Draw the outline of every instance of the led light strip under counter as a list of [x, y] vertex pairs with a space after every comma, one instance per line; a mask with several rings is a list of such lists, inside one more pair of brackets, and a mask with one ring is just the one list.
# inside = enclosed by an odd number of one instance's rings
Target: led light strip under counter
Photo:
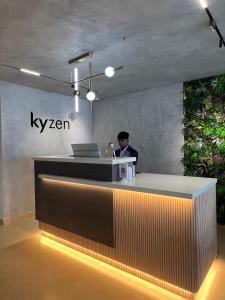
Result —
[[[113, 267], [126, 272], [187, 299], [193, 299], [203, 282], [217, 253], [216, 236], [206, 231], [206, 227], [213, 231], [215, 230], [214, 218], [210, 218], [209, 214], [213, 214], [215, 209], [215, 201], [211, 201], [215, 196], [215, 184], [211, 186], [194, 199], [189, 199], [134, 191], [100, 186], [99, 181], [97, 186], [83, 182], [68, 182], [65, 178], [60, 180], [45, 178], [42, 174], [39, 180], [39, 188], [42, 194], [46, 191], [50, 196], [56, 190], [65, 194], [67, 190], [75, 194], [78, 190], [84, 193], [89, 190], [91, 194], [112, 192], [113, 198], [113, 214], [114, 218], [113, 225], [114, 229], [115, 245], [111, 247], [67, 230], [58, 227], [54, 224], [47, 223], [39, 220], [39, 225], [42, 232], [42, 242], [58, 250], [73, 248], [74, 253], [78, 251]], [[210, 243], [210, 249], [206, 248]], [[209, 238], [214, 239], [209, 242]]]

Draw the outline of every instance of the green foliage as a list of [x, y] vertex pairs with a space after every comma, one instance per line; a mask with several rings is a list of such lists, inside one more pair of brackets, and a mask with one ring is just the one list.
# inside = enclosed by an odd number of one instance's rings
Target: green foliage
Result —
[[218, 222], [222, 224], [224, 224], [224, 220], [225, 210], [225, 206], [223, 203], [218, 209]]
[[225, 75], [221, 75], [213, 77], [190, 82], [184, 83], [184, 131], [185, 143], [183, 149], [183, 162], [185, 171], [185, 175], [193, 176], [214, 177], [218, 178], [217, 191], [217, 208], [218, 222], [225, 224]]

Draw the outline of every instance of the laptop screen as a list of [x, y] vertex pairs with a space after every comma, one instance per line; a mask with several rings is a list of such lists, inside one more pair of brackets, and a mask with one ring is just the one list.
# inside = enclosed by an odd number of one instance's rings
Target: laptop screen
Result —
[[101, 155], [98, 144], [96, 143], [87, 143], [85, 144], [71, 144], [73, 152], [73, 156], [76, 157], [101, 157]]

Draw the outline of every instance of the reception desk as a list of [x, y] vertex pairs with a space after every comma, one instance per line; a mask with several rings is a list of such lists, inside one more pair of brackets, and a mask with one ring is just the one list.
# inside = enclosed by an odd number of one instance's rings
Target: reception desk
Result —
[[[82, 168], [79, 161], [60, 161], [68, 164], [68, 169], [64, 167], [64, 174], [52, 166], [60, 162], [54, 158], [35, 158], [35, 183], [36, 217], [43, 235], [118, 268], [182, 296], [190, 299], [197, 293], [217, 254], [216, 215], [216, 179], [153, 174], [142, 173], [138, 175], [131, 181], [124, 182], [105, 180], [93, 180], [88, 173], [88, 166], [83, 166], [87, 172], [86, 178], [72, 175], [71, 169]], [[107, 163], [111, 171], [113, 165], [120, 164], [120, 160], [112, 161]], [[93, 162], [96, 169], [104, 162], [98, 159]], [[89, 162], [83, 160], [82, 164], [91, 164]]]

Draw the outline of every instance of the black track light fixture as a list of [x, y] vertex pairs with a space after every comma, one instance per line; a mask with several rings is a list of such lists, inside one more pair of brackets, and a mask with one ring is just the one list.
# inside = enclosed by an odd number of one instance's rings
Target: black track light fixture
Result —
[[209, 26], [212, 31], [215, 31], [216, 29], [216, 23], [215, 25], [214, 21], [210, 20]]
[[209, 9], [208, 6], [208, 5], [205, 0], [199, 0], [202, 6], [202, 7], [205, 11], [209, 18], [210, 24], [209, 22], [209, 26], [211, 30], [216, 32], [219, 38], [219, 48], [221, 48], [225, 47], [225, 41], [216, 22], [215, 21], [215, 20], [212, 15], [212, 14]]

